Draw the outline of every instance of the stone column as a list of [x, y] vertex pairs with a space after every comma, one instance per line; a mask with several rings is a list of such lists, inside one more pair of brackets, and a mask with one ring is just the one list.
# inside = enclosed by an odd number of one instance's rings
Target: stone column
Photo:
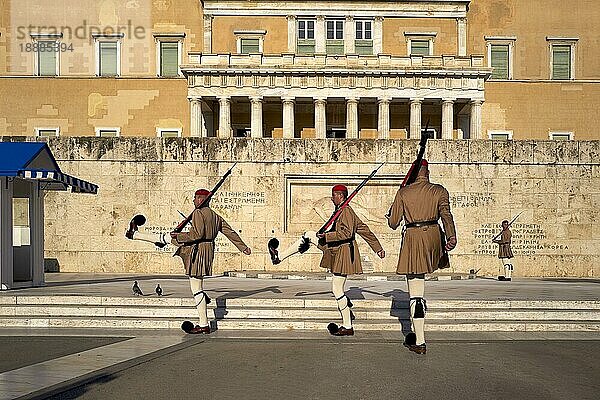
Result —
[[200, 97], [193, 97], [189, 98], [190, 104], [190, 120], [191, 124], [190, 129], [190, 135], [193, 137], [207, 137], [207, 132], [205, 127], [203, 114], [202, 111], [202, 101]]
[[374, 55], [379, 55], [377, 54], [383, 53], [383, 17], [375, 17], [373, 25], [373, 51]]
[[454, 100], [442, 99], [442, 130], [441, 135], [442, 139], [453, 139], [453, 134], [452, 134], [454, 122], [453, 120], [454, 114]]
[[355, 47], [355, 42], [356, 32], [355, 34], [356, 29], [353, 16], [346, 16], [345, 20], [344, 35], [344, 49], [346, 54], [353, 54], [356, 52]]
[[292, 15], [288, 15], [287, 18], [288, 38], [287, 45], [288, 49], [288, 53], [296, 53], [297, 32], [296, 25], [296, 16]]
[[472, 100], [470, 104], [471, 105], [470, 134], [470, 139], [482, 139], [482, 100]]
[[421, 136], [421, 109], [422, 99], [410, 99], [410, 126], [409, 139], [419, 139]]
[[317, 16], [315, 24], [315, 53], [326, 53], [326, 37], [325, 20], [325, 16], [319, 15], [321, 16]]
[[228, 138], [232, 137], [231, 118], [230, 108], [231, 104], [231, 97], [218, 97], [219, 103], [219, 121], [218, 138]]
[[204, 14], [203, 35], [203, 53], [208, 53], [208, 54], [212, 53], [212, 25], [213, 15]]
[[262, 97], [258, 96], [250, 97], [251, 107], [251, 138], [259, 138], [263, 137], [263, 108]]
[[382, 98], [378, 98], [378, 138], [383, 139], [389, 139], [390, 127], [390, 116], [389, 111], [390, 99], [384, 97]]
[[359, 99], [352, 97], [346, 99], [347, 110], [346, 115], [346, 138], [353, 139], [358, 138], [358, 105]]
[[458, 52], [458, 56], [466, 56], [467, 52], [466, 47], [467, 49], [467, 27], [466, 18], [458, 18], [457, 21]]
[[315, 118], [315, 135], [317, 139], [326, 139], [326, 99], [322, 98], [314, 98]]
[[283, 138], [294, 138], [294, 107], [295, 101], [293, 97], [286, 97], [282, 98], [283, 106]]

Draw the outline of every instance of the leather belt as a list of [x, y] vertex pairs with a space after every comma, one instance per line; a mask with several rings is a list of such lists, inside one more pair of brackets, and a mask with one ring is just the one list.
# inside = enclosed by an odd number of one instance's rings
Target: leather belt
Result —
[[350, 255], [351, 263], [354, 264], [354, 245], [353, 243], [355, 239], [355, 238], [354, 234], [351, 238], [327, 243], [327, 247], [334, 247], [342, 245], [348, 243], [350, 248]]
[[346, 239], [327, 243], [327, 247], [335, 247], [344, 244], [348, 243], [352, 243], [355, 239], [355, 236], [351, 236], [353, 237]]
[[214, 246], [214, 239], [196, 239], [192, 244], [193, 246], [191, 258], [191, 261], [192, 265], [195, 261], [198, 253], [198, 245], [201, 243], [212, 243]]
[[433, 225], [437, 225], [439, 221], [435, 220], [431, 220], [429, 221], [425, 221], [413, 222], [405, 225], [406, 228], [416, 228]]
[[199, 239], [193, 242], [196, 243], [207, 243], [211, 242], [210, 243], [214, 242], [214, 239]]

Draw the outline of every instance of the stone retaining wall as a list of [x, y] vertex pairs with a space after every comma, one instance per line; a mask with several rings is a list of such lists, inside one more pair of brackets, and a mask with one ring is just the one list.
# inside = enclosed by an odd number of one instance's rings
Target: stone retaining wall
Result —
[[[389, 256], [380, 261], [361, 238], [359, 242], [365, 272], [390, 272], [395, 270], [401, 233], [388, 228], [384, 216], [403, 177], [416, 154], [417, 140], [300, 140], [244, 139], [52, 138], [49, 144], [63, 171], [98, 184], [100, 188], [97, 196], [50, 192], [45, 199], [45, 258], [58, 260], [61, 271], [78, 272], [181, 273], [180, 259], [171, 257], [173, 248], [159, 250], [146, 243], [129, 241], [123, 236], [130, 218], [138, 212], [147, 216], [146, 230], [167, 232], [181, 220], [178, 210], [187, 215], [192, 209], [192, 194], [199, 187], [211, 188], [235, 160], [238, 164], [211, 204], [233, 226], [253, 249], [252, 256], [244, 256], [223, 237], [218, 238], [214, 273], [228, 271], [318, 271], [319, 251], [315, 249], [302, 256], [291, 258], [275, 268], [270, 263], [266, 247], [269, 237], [277, 236], [284, 246], [294, 240], [305, 230], [316, 230], [331, 213], [330, 186], [341, 182], [353, 188], [380, 163], [385, 162], [376, 177], [351, 203], [354, 209], [379, 237]], [[431, 164], [431, 180], [449, 189], [460, 244], [451, 255], [451, 272], [478, 270], [480, 275], [498, 274], [497, 246], [489, 240], [499, 231], [500, 222], [523, 212], [513, 227], [515, 276], [548, 276], [599, 277], [600, 247], [600, 141], [504, 141], [435, 140], [428, 143], [427, 157]]]

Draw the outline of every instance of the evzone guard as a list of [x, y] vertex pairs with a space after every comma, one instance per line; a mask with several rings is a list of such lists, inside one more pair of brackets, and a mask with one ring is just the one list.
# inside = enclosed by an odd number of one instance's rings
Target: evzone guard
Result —
[[491, 240], [493, 242], [499, 245], [498, 256], [501, 264], [505, 271], [505, 275], [499, 274], [498, 279], [500, 281], [511, 281], [514, 268], [512, 261], [513, 256], [514, 257], [511, 246], [512, 234], [509, 228], [522, 213], [521, 212], [513, 218], [510, 222], [507, 220], [502, 221], [502, 231]]
[[[448, 191], [442, 185], [430, 183], [428, 163], [423, 157], [427, 138], [424, 134], [421, 140], [419, 154], [402, 184], [387, 215], [390, 228], [397, 229], [403, 219], [405, 223], [402, 233], [402, 241], [396, 273], [406, 275], [410, 302], [410, 316], [413, 330], [406, 335], [404, 345], [410, 350], [418, 354], [426, 354], [424, 328], [426, 309], [426, 302], [424, 298], [425, 274], [431, 273], [440, 268], [449, 268], [448, 251], [453, 250], [457, 243], [455, 226], [450, 207]], [[440, 218], [444, 227], [443, 231], [439, 224]]]
[[[251, 255], [251, 250], [225, 220], [210, 208], [210, 199], [231, 172], [233, 165], [211, 192], [202, 188], [195, 192], [193, 202], [195, 207], [192, 213], [177, 226], [169, 235], [170, 242], [177, 247], [175, 254], [182, 259], [186, 274], [189, 278], [190, 286], [198, 313], [200, 323], [196, 325], [189, 321], [185, 321], [182, 325], [183, 330], [190, 334], [211, 333], [207, 312], [207, 305], [211, 300], [204, 291], [203, 278], [212, 274], [215, 240], [219, 232], [223, 233], [240, 251], [247, 255]], [[133, 240], [140, 240], [156, 244], [160, 247], [164, 247], [168, 243], [165, 234], [155, 234], [140, 232], [138, 227], [145, 222], [145, 217], [138, 215], [131, 220], [129, 229], [126, 233], [126, 237]], [[188, 232], [181, 232], [189, 222], [191, 225]]]
[[301, 238], [286, 249], [280, 252], [278, 251], [279, 243], [278, 239], [271, 239], [268, 246], [272, 261], [274, 265], [297, 253], [305, 253], [312, 244], [323, 252], [320, 267], [330, 270], [333, 275], [332, 280], [332, 291], [342, 318], [342, 326], [330, 322], [327, 328], [332, 335], [339, 336], [349, 336], [354, 335], [351, 310], [352, 303], [345, 293], [344, 287], [348, 275], [363, 273], [356, 238], [357, 234], [362, 237], [376, 254], [381, 258], [385, 258], [385, 253], [379, 241], [366, 224], [360, 219], [349, 205], [350, 201], [377, 171], [381, 165], [353, 191], [349, 197], [347, 187], [343, 185], [333, 185], [331, 199], [335, 207], [333, 214], [318, 232], [310, 231], [303, 234]]

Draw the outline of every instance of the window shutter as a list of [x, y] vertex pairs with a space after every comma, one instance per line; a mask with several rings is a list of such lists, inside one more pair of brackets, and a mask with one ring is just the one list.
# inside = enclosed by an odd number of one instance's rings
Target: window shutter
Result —
[[552, 69], [553, 67], [552, 79], [570, 79], [571, 65], [571, 46], [566, 46], [559, 45], [555, 46], [552, 46], [553, 56], [553, 62]]
[[99, 132], [99, 136], [102, 137], [117, 137], [117, 131], [115, 130], [100, 130]]
[[419, 55], [428, 56], [429, 54], [429, 41], [427, 40], [411, 40], [411, 55]]
[[315, 40], [298, 40], [297, 45], [297, 50], [299, 54], [313, 54], [315, 51]]
[[117, 42], [100, 42], [100, 76], [117, 76]]
[[178, 76], [178, 42], [161, 42], [161, 70], [160, 72], [161, 76], [169, 77], [173, 77]]
[[495, 79], [509, 79], [509, 45], [491, 45], [491, 66], [494, 68], [491, 77]]
[[246, 38], [248, 39], [241, 39], [241, 53], [244, 54], [254, 53], [258, 53], [260, 52], [259, 47], [259, 39], [252, 39]]
[[371, 40], [356, 40], [355, 43], [355, 52], [360, 55], [372, 55], [373, 53], [373, 41]]
[[326, 54], [331, 55], [343, 55], [344, 53], [344, 41], [342, 40], [327, 40], [326, 43]]
[[56, 130], [50, 129], [40, 129], [38, 132], [38, 133], [40, 137], [55, 137], [56, 135]]
[[53, 46], [56, 46], [56, 41], [38, 41], [38, 74], [41, 76], [57, 76], [57, 57], [58, 53]]
[[161, 137], [166, 138], [175, 138], [179, 137], [179, 132], [174, 130], [161, 130]]

